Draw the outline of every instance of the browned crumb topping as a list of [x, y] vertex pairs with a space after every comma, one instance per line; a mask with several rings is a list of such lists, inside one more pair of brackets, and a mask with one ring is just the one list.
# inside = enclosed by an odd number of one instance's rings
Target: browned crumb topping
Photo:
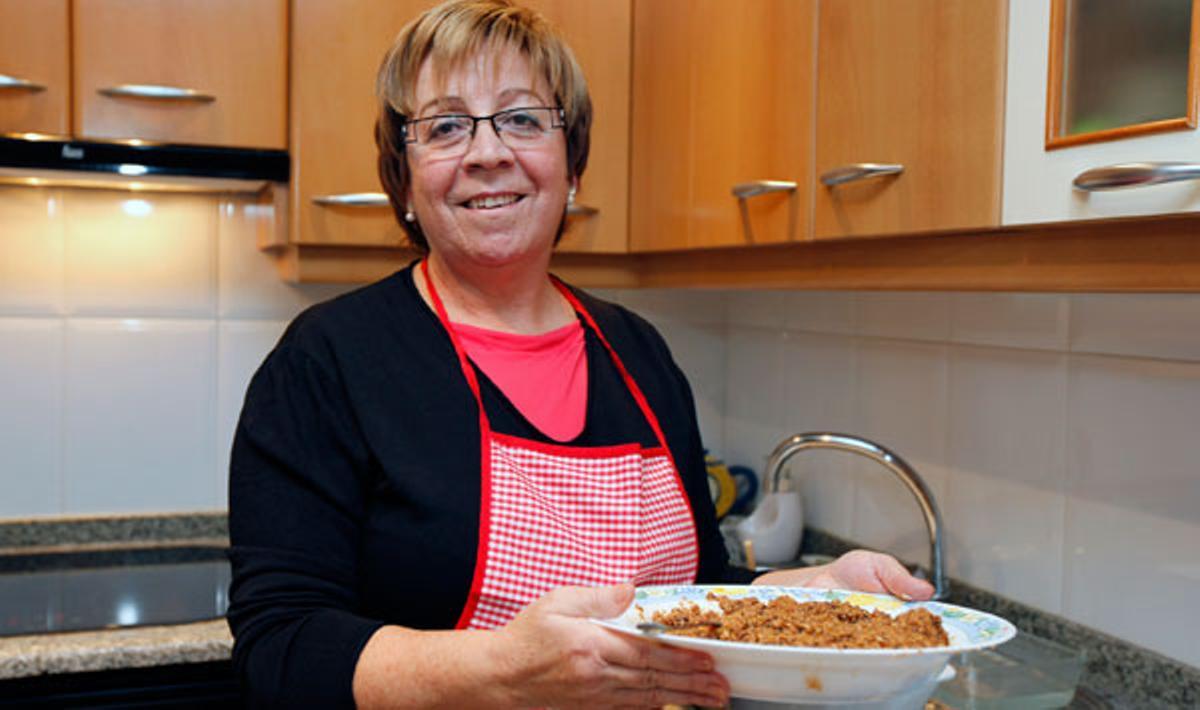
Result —
[[710, 593], [707, 597], [720, 605], [721, 612], [702, 610], [691, 602], [653, 616], [653, 620], [673, 628], [669, 633], [693, 637], [774, 645], [846, 648], [901, 648], [945, 646], [950, 642], [939, 618], [925, 609], [917, 608], [895, 617], [880, 611], [871, 611], [843, 602], [799, 602], [789, 596], [780, 596], [766, 604], [754, 598], [736, 599]]

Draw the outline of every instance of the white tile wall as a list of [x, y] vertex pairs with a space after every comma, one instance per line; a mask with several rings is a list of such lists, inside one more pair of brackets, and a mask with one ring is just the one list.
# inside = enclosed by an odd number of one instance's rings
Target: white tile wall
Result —
[[0, 187], [0, 517], [220, 509], [225, 506], [225, 482], [230, 440], [247, 380], [292, 316], [307, 305], [344, 291], [346, 287], [285, 285], [277, 276], [271, 259], [254, 248], [258, 224], [275, 218], [271, 208], [256, 207], [249, 199], [197, 195]]
[[1194, 294], [1145, 294], [1129, 295], [1107, 294], [1082, 294], [1071, 296], [1071, 320], [1070, 348], [1073, 352], [1110, 354], [1181, 360], [1200, 361], [1200, 307]]
[[[784, 436], [804, 430], [837, 429], [879, 440], [912, 463], [936, 492], [944, 518], [949, 572], [954, 576], [1144, 646], [1191, 665], [1200, 667], [1200, 648], [1195, 643], [1195, 601], [1200, 595], [1200, 460], [1194, 449], [1200, 412], [1200, 294], [855, 293], [752, 291], [727, 294], [725, 460], [761, 470], [767, 453]], [[843, 453], [800, 454], [790, 467], [805, 497], [805, 520], [818, 527], [922, 563], [927, 556], [924, 526], [910, 495], [881, 470]], [[675, 307], [656, 294], [653, 309], [665, 314]]]
[[64, 507], [72, 512], [103, 513], [134, 511], [215, 509], [219, 507], [211, 484], [215, 465], [214, 451], [216, 350], [216, 328], [211, 320], [124, 319], [72, 319], [67, 322], [66, 344], [64, 442]]
[[1063, 350], [1067, 342], [1068, 296], [1054, 294], [998, 293], [957, 293], [950, 296], [951, 340], [958, 343], [1032, 349]]
[[[915, 468], [938, 499], [944, 498], [946, 482], [946, 452], [948, 365], [948, 345], [876, 339], [860, 341], [856, 362], [855, 427], [852, 431], [894, 451]], [[857, 485], [853, 526], [855, 539], [865, 544], [892, 551], [908, 559], [926, 561], [929, 555], [928, 537], [924, 532], [924, 522], [910, 492], [890, 473], [866, 459], [856, 459], [854, 468]]]
[[283, 333], [288, 321], [272, 321], [224, 320], [218, 326], [216, 451], [215, 490], [221, 508], [227, 504], [227, 475], [231, 445], [247, 387], [252, 376]]
[[210, 196], [167, 193], [117, 193], [106, 190], [64, 190], [63, 209], [66, 233], [66, 290], [68, 314], [79, 316], [209, 318], [216, 316], [216, 204]]
[[64, 232], [61, 218], [62, 199], [58, 190], [23, 187], [0, 187], [0, 315], [57, 315], [64, 309]]
[[948, 461], [951, 472], [943, 499], [951, 575], [1051, 612], [1061, 611], [1065, 464], [1064, 456], [1067, 382], [1066, 356], [1060, 353], [993, 348], [955, 347], [951, 352]]
[[5, 413], [0, 422], [0, 517], [21, 517], [56, 513], [60, 510], [62, 490], [61, 460], [62, 376], [63, 335], [61, 322], [56, 319], [0, 318], [0, 412]]

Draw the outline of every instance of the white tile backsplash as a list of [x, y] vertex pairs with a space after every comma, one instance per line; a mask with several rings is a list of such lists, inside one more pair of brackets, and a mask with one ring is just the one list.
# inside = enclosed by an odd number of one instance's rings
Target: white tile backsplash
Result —
[[951, 472], [943, 505], [946, 522], [949, 571], [953, 576], [1055, 613], [1061, 609], [1065, 463], [1066, 355], [1059, 353], [959, 346], [951, 351], [948, 455]]
[[65, 509], [79, 513], [146, 512], [221, 508], [213, 487], [215, 423], [216, 327], [210, 320], [122, 319], [69, 319], [66, 328], [64, 459]]
[[1073, 352], [1138, 356], [1178, 360], [1200, 361], [1200, 294], [1081, 294], [1070, 296], [1071, 319], [1070, 348]]
[[[1200, 461], [1195, 444], [1200, 427], [1200, 363], [1072, 355], [1070, 361], [1067, 443], [1067, 491], [1073, 499], [1084, 498], [1200, 526]], [[1125, 532], [1114, 528], [1114, 535]]]
[[656, 326], [670, 348], [674, 359], [688, 379], [695, 402], [698, 421], [704, 446], [718, 456], [722, 455], [725, 449], [723, 419], [725, 408], [725, 388], [726, 344], [724, 325], [691, 324], [669, 320]]
[[865, 336], [945, 342], [950, 332], [950, 295], [941, 293], [905, 292], [863, 292], [855, 295], [855, 313], [857, 332]]
[[61, 465], [63, 353], [62, 321], [58, 319], [0, 318], [0, 517], [19, 517], [61, 513]]
[[0, 316], [30, 315], [43, 316], [62, 314], [64, 306], [64, 235], [61, 194], [58, 190], [26, 187], [0, 187]]
[[777, 331], [754, 328], [743, 328], [730, 324], [728, 331], [724, 433], [726, 450], [722, 458], [728, 463], [745, 465], [761, 475], [772, 448], [786, 435], [792, 433], [787, 422], [790, 406], [780, 395], [779, 383], [785, 379], [782, 335]]
[[[1064, 614], [1069, 618], [1159, 652], [1193, 666], [1200, 666], [1200, 646], [1196, 642], [1197, 621], [1196, 600], [1200, 598], [1200, 528], [1194, 520], [1157, 515], [1126, 506], [1121, 502], [1106, 502], [1082, 496], [1072, 498], [1068, 504], [1067, 523]], [[1187, 484], [1195, 489], [1195, 477]]]
[[1055, 294], [995, 293], [956, 293], [950, 295], [951, 325], [950, 340], [959, 343], [1003, 347], [1062, 351], [1067, 344], [1068, 296]]
[[216, 493], [222, 507], [226, 506], [228, 468], [233, 436], [242, 407], [246, 389], [253, 375], [286, 329], [287, 321], [248, 321], [231, 320], [221, 322], [218, 327], [217, 384], [216, 464], [214, 472]]
[[305, 307], [333, 297], [354, 287], [346, 284], [292, 284], [281, 279], [271, 256], [257, 249], [257, 233], [262, 224], [276, 219], [273, 206], [258, 204], [248, 197], [230, 197], [221, 201], [218, 208], [217, 233], [217, 262], [218, 316], [223, 319], [289, 319]]
[[[856, 360], [855, 419], [857, 430], [853, 432], [893, 451], [912, 466], [937, 498], [944, 498], [946, 478], [946, 453], [948, 366], [948, 345], [869, 339], [858, 344]], [[894, 476], [874, 462], [864, 459], [853, 466], [857, 482], [853, 539], [914, 560], [926, 561], [928, 557], [928, 536], [918, 507], [911, 494]]]
[[190, 318], [213, 318], [216, 314], [216, 206], [213, 198], [201, 195], [165, 193], [117, 193], [105, 190], [64, 190], [66, 230], [66, 296], [68, 313], [77, 316]]

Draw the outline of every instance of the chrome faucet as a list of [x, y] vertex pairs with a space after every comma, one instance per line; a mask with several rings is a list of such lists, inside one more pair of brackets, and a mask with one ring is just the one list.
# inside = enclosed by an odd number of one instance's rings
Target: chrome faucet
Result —
[[827, 432], [810, 432], [793, 435], [782, 441], [770, 455], [766, 468], [764, 489], [766, 493], [778, 492], [784, 463], [795, 454], [808, 449], [835, 449], [849, 452], [868, 458], [885, 467], [898, 477], [913, 494], [919, 504], [927, 526], [930, 540], [930, 562], [935, 590], [933, 600], [943, 600], [948, 594], [947, 582], [945, 578], [942, 535], [942, 519], [932, 492], [913, 468], [897, 455], [879, 444], [851, 435]]

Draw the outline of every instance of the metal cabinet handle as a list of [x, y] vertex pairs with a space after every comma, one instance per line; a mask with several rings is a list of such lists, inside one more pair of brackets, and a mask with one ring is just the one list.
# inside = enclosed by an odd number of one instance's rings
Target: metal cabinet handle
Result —
[[904, 166], [900, 164], [856, 163], [831, 169], [820, 176], [820, 182], [829, 187], [851, 182], [883, 176], [901, 174], [904, 170]]
[[29, 80], [4, 74], [0, 74], [0, 90], [8, 89], [17, 90], [25, 90], [33, 92], [37, 92], [47, 90], [46, 86]]
[[1142, 162], [1117, 164], [1087, 170], [1077, 175], [1073, 182], [1073, 188], [1083, 191], [1098, 191], [1155, 185], [1187, 180], [1200, 179], [1200, 164], [1181, 162]]
[[192, 89], [160, 85], [134, 84], [123, 84], [115, 86], [97, 89], [97, 92], [103, 95], [118, 98], [132, 98], [174, 101], [211, 102], [216, 100], [215, 96]]
[[797, 188], [797, 184], [792, 181], [764, 180], [758, 180], [735, 185], [732, 189], [732, 194], [739, 199], [746, 199], [760, 195], [781, 192], [794, 192]]
[[389, 203], [387, 195], [379, 192], [360, 192], [356, 193], [344, 193], [315, 196], [311, 198], [311, 202], [318, 205], [329, 206], [364, 207], [387, 207]]
[[593, 207], [575, 203], [569, 203], [566, 210], [568, 216], [579, 217], [589, 217], [598, 213], [600, 209]]

